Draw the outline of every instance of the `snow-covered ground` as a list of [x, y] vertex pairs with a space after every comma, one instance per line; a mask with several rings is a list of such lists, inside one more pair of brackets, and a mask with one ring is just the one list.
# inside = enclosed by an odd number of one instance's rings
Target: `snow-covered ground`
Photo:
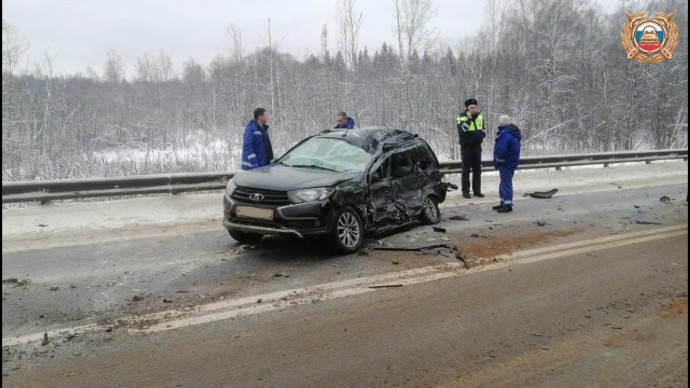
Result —
[[143, 145], [138, 148], [127, 147], [93, 152], [90, 158], [99, 166], [122, 165], [130, 165], [143, 166], [144, 171], [154, 170], [175, 171], [182, 166], [194, 166], [196, 171], [220, 171], [224, 170], [233, 171], [240, 168], [238, 162], [241, 158], [241, 146], [240, 139], [228, 137], [223, 137], [218, 134], [205, 134], [201, 130], [188, 135], [179, 141], [180, 147], [168, 147], [163, 149], [155, 148], [147, 148]]
[[[26, 236], [39, 237], [44, 234], [101, 230], [117, 232], [126, 228], [142, 228], [173, 227], [179, 224], [199, 223], [205, 227], [222, 229], [222, 192], [209, 194], [182, 194], [96, 202], [79, 202], [51, 204], [39, 207], [3, 208], [2, 217], [2, 240]], [[545, 191], [555, 188], [559, 190], [556, 196], [588, 191], [615, 190], [622, 188], [644, 187], [650, 185], [688, 183], [688, 163], [684, 161], [668, 161], [648, 164], [632, 163], [604, 168], [600, 166], [591, 166], [553, 170], [517, 170], [514, 180], [515, 201], [525, 200], [523, 194], [534, 191]], [[496, 172], [482, 174], [482, 186], [485, 198], [464, 199], [459, 191], [450, 192], [442, 207], [455, 205], [493, 203], [498, 202], [498, 177]], [[449, 177], [452, 182], [459, 184], [459, 176], [455, 175]]]

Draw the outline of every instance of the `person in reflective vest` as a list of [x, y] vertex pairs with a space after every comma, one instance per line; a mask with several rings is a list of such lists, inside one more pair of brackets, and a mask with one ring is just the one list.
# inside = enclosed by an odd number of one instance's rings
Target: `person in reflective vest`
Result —
[[273, 158], [273, 153], [272, 146], [268, 132], [269, 126], [266, 124], [268, 120], [268, 115], [265, 108], [258, 108], [254, 110], [254, 119], [249, 122], [245, 129], [243, 138], [242, 159], [241, 170], [249, 170], [268, 165]]
[[482, 142], [486, 135], [484, 124], [484, 119], [477, 107], [478, 101], [473, 98], [465, 100], [466, 111], [456, 117], [461, 156], [462, 168], [461, 190], [464, 198], [471, 198], [470, 193], [470, 171], [472, 175], [471, 187], [475, 197], [485, 197], [481, 190], [481, 174]]

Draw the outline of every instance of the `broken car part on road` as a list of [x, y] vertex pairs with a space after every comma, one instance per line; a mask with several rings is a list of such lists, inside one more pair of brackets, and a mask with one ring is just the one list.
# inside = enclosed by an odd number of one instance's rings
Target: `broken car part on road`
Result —
[[534, 198], [545, 199], [549, 199], [555, 194], [559, 191], [555, 187], [554, 189], [547, 191], [537, 191], [529, 193], [525, 193], [524, 196], [528, 196]]

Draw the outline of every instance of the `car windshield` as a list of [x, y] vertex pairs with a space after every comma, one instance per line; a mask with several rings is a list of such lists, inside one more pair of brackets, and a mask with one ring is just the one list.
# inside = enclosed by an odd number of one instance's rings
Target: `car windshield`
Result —
[[373, 156], [361, 148], [339, 139], [313, 137], [291, 150], [280, 159], [278, 163], [288, 166], [322, 169], [339, 172], [349, 172], [358, 173], [363, 171]]

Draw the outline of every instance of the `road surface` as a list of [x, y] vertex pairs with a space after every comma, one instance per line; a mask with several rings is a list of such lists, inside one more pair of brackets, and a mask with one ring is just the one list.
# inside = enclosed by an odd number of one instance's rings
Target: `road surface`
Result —
[[[168, 223], [155, 229], [141, 225], [113, 230], [97, 228], [81, 237], [59, 229], [43, 235], [19, 234], [3, 237], [3, 383], [13, 387], [58, 386], [83, 387], [170, 386], [346, 386], [656, 386], [679, 387], [688, 385], [687, 342], [687, 163], [684, 179], [666, 177], [629, 181], [617, 176], [610, 185], [570, 187], [547, 200], [520, 198], [512, 214], [492, 213], [493, 199], [450, 201], [442, 208], [444, 233], [422, 226], [375, 238], [358, 255], [338, 256], [328, 253], [328, 243], [282, 238], [265, 239], [256, 247], [237, 245], [224, 231], [205, 222]], [[428, 252], [387, 250], [393, 248], [415, 248], [439, 244], [451, 246]]]

